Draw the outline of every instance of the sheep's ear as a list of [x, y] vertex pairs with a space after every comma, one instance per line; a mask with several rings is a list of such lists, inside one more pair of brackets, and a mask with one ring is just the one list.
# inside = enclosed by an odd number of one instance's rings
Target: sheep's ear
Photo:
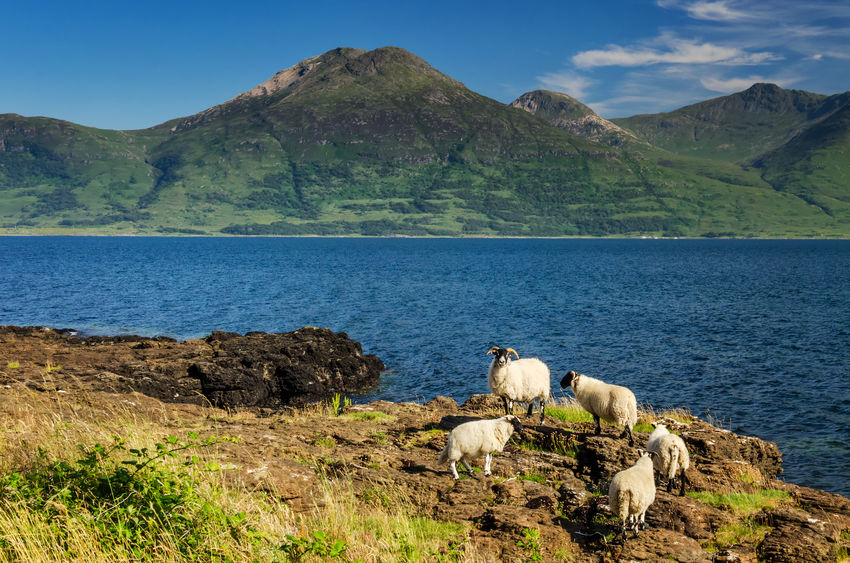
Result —
[[488, 351], [486, 355], [494, 354], [496, 352], [500, 349], [498, 346], [492, 346]]

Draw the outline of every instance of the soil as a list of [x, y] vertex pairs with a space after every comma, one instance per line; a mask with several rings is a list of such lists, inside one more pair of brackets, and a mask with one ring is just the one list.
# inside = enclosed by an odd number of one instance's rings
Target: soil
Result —
[[[776, 445], [755, 437], [741, 436], [688, 415], [664, 421], [684, 438], [691, 454], [688, 491], [751, 492], [761, 489], [787, 490], [789, 498], [748, 518], [768, 529], [764, 537], [732, 545], [718, 543], [718, 530], [746, 519], [727, 508], [708, 505], [693, 497], [667, 493], [661, 485], [646, 517], [648, 527], [624, 542], [617, 536], [618, 526], [607, 509], [607, 487], [613, 474], [634, 463], [649, 434], [635, 431], [635, 448], [618, 438], [621, 429], [604, 423], [602, 435], [593, 435], [593, 423], [567, 423], [548, 417], [541, 426], [538, 415], [523, 419], [525, 435], [510, 442], [503, 453], [494, 456], [492, 477], [478, 471], [455, 482], [448, 468], [435, 463], [450, 429], [464, 421], [502, 415], [499, 398], [478, 394], [459, 406], [451, 397], [437, 397], [423, 404], [383, 402], [349, 405], [336, 415], [327, 409], [292, 408], [339, 393], [353, 393], [376, 383], [381, 360], [362, 354], [359, 344], [325, 329], [306, 328], [282, 335], [214, 333], [205, 339], [180, 342], [165, 338], [75, 337], [68, 331], [0, 326], [0, 413], [11, 417], [25, 401], [41, 396], [62, 408], [75, 396], [95, 411], [119, 404], [140, 416], [205, 433], [238, 437], [238, 442], [220, 445], [221, 462], [236, 468], [227, 473], [231, 482], [277, 494], [296, 511], [308, 511], [321, 501], [320, 474], [347, 477], [365, 503], [369, 492], [383, 484], [402, 490], [415, 501], [423, 516], [473, 524], [469, 542], [490, 561], [526, 561], [533, 555], [521, 543], [526, 529], [540, 530], [539, 552], [544, 561], [835, 561], [850, 550], [850, 499], [780, 481], [781, 455]], [[357, 413], [380, 412], [390, 416], [370, 419]]]

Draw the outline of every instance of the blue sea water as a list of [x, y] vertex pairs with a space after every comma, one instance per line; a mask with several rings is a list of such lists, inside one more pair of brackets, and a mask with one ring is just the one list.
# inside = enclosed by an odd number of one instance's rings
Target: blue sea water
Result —
[[425, 401], [441, 393], [462, 401], [473, 394], [487, 392], [488, 347], [495, 345], [514, 347], [522, 357], [538, 356], [550, 365], [555, 395], [563, 372], [574, 370], [633, 388], [640, 402], [658, 408], [683, 406], [732, 430], [777, 442], [784, 455], [785, 480], [850, 496], [850, 241], [722, 240], [318, 239], [266, 238], [2, 237], [0, 241], [0, 324], [43, 325], [99, 334], [167, 335], [181, 339], [201, 337], [213, 331], [289, 331], [308, 324], [346, 332], [389, 366], [380, 387], [366, 398]]

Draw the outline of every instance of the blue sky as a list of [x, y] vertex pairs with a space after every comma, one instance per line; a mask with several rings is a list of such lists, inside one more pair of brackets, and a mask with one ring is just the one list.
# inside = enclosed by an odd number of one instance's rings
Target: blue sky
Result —
[[0, 65], [0, 113], [49, 116], [96, 127], [115, 129], [143, 128], [209, 108], [259, 84], [279, 70], [339, 46], [369, 49], [390, 45], [405, 48], [477, 92], [506, 103], [529, 90], [544, 88], [566, 92], [608, 118], [673, 110], [687, 104], [743, 90], [755, 82], [772, 82], [784, 87], [828, 94], [850, 91], [850, 0], [683, 0], [488, 2], [372, 2], [282, 1], [202, 2], [147, 0], [143, 2], [7, 1], [0, 11], [2, 34]]

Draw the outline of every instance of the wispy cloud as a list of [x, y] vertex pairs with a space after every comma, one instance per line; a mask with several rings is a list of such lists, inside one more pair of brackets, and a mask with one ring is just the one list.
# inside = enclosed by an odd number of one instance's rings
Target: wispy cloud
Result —
[[691, 18], [702, 20], [732, 22], [750, 19], [754, 16], [742, 10], [735, 9], [730, 7], [728, 1], [697, 1], [686, 5], [684, 7]]
[[584, 97], [587, 93], [589, 88], [594, 82], [590, 79], [568, 71], [562, 72], [554, 72], [545, 74], [536, 78], [547, 88], [563, 92], [575, 98], [580, 99]]
[[669, 27], [656, 27], [637, 39], [571, 53], [564, 71], [538, 76], [541, 83], [546, 77], [554, 83], [561, 75], [570, 79], [559, 90], [571, 85], [573, 95], [602, 115], [612, 117], [670, 110], [715, 96], [746, 90], [754, 83], [763, 82], [825, 93], [848, 89], [846, 65], [850, 58], [846, 43], [850, 34], [850, 3], [846, 0], [813, 0], [807, 3], [791, 0], [657, 0], [654, 5], [668, 12], [660, 18]]
[[780, 78], [776, 77], [770, 78], [757, 75], [753, 76], [723, 79], [714, 77], [701, 78], [700, 82], [705, 89], [712, 91], [727, 94], [744, 90], [756, 83], [771, 83], [776, 84], [781, 87], [786, 88], [796, 82], [796, 79], [790, 78]]
[[739, 48], [679, 38], [671, 35], [663, 35], [655, 41], [662, 44], [660, 48], [640, 47], [624, 47], [617, 45], [611, 45], [602, 50], [593, 50], [581, 52], [572, 57], [572, 63], [581, 68], [590, 68], [604, 66], [642, 66], [662, 63], [675, 64], [705, 64], [714, 63], [747, 65], [752, 64], [760, 64], [767, 61], [780, 60], [780, 56], [770, 52], [761, 52], [749, 53]]

